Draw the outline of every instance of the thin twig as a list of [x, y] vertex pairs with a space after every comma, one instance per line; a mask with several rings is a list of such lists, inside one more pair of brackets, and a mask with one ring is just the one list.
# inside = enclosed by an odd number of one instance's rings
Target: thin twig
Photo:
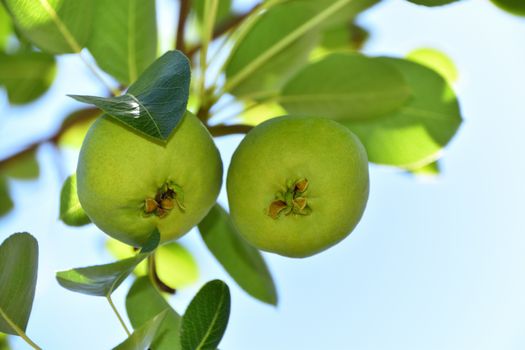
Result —
[[180, 0], [179, 3], [180, 4], [179, 9], [179, 17], [177, 26], [176, 41], [176, 49], [179, 50], [188, 55], [186, 51], [185, 38], [185, 31], [186, 23], [190, 9], [191, 5], [191, 0]]
[[234, 134], [245, 134], [249, 132], [253, 127], [252, 125], [236, 124], [232, 125], [228, 125], [220, 124], [221, 125], [212, 126], [208, 128], [211, 134], [216, 137]]

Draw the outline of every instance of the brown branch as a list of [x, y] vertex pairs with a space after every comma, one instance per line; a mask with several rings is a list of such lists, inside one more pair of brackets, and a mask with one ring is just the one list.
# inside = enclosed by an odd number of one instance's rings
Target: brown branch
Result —
[[177, 26], [176, 41], [176, 49], [181, 51], [186, 54], [185, 39], [185, 33], [186, 21], [188, 17], [190, 11], [191, 5], [191, 0], [180, 0], [179, 3], [180, 4], [179, 9], [179, 17]]
[[66, 132], [73, 127], [84, 122], [94, 119], [101, 113], [99, 109], [95, 108], [87, 108], [78, 111], [65, 120], [57, 131], [52, 135], [32, 143], [21, 150], [1, 160], [0, 161], [0, 169], [8, 166], [12, 163], [35, 151], [41, 144], [50, 143], [57, 144], [61, 137]]
[[253, 126], [241, 124], [229, 125], [219, 124], [221, 125], [212, 126], [208, 127], [208, 129], [212, 135], [213, 136], [222, 136], [234, 134], [244, 134], [248, 133], [252, 128], [253, 130]]
[[[262, 3], [259, 3], [246, 12], [241, 14], [236, 14], [220, 23], [216, 27], [212, 35], [212, 40], [213, 40], [223, 35], [229, 31], [235, 28], [245, 20], [249, 16], [257, 11], [260, 7]], [[201, 48], [202, 44], [199, 43], [187, 51], [187, 56], [191, 57]]]

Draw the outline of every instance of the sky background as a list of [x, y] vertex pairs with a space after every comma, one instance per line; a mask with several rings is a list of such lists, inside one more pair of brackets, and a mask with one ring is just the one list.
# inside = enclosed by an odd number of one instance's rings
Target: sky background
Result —
[[[201, 285], [212, 278], [221, 278], [230, 285], [232, 293], [232, 312], [227, 332], [220, 346], [221, 350], [392, 350], [485, 349], [516, 350], [525, 348], [525, 232], [524, 228], [525, 130], [525, 19], [506, 14], [485, 0], [466, 0], [440, 8], [430, 9], [413, 5], [401, 0], [388, 0], [363, 15], [358, 22], [370, 29], [373, 35], [364, 50], [367, 54], [402, 56], [418, 47], [434, 47], [447, 53], [454, 61], [460, 73], [456, 88], [465, 120], [459, 132], [446, 149], [442, 163], [442, 174], [438, 179], [422, 180], [388, 168], [370, 165], [371, 191], [368, 207], [359, 226], [346, 240], [329, 250], [311, 258], [299, 260], [265, 254], [278, 288], [280, 304], [275, 308], [256, 301], [239, 289], [207, 251], [197, 232], [191, 232], [180, 241], [195, 255], [200, 267], [199, 284], [181, 291], [170, 303], [181, 313]], [[45, 349], [58, 350], [110, 349], [124, 339], [125, 335], [105, 299], [76, 294], [59, 287], [54, 278], [55, 271], [108, 262], [113, 258], [103, 249], [105, 236], [93, 226], [77, 229], [65, 226], [58, 221], [59, 193], [63, 180], [75, 169], [77, 153], [70, 151], [57, 151], [45, 145], [38, 152], [42, 175], [35, 181], [12, 181], [11, 191], [17, 208], [0, 220], [0, 241], [16, 231], [29, 231], [38, 238], [40, 246], [40, 266], [36, 296], [27, 334]], [[30, 141], [53, 132], [66, 112], [80, 105], [63, 95], [67, 93], [102, 94], [104, 90], [75, 56], [62, 56], [57, 81], [47, 95], [27, 107], [9, 107], [4, 93], [0, 92], [0, 156], [5, 156]], [[217, 140], [226, 167], [241, 136], [229, 136]], [[174, 1], [162, 1], [159, 7], [160, 20], [171, 29], [175, 5]], [[114, 300], [123, 313], [128, 283], [117, 290]], [[15, 350], [29, 348], [21, 340], [10, 337]], [[219, 200], [226, 204], [224, 191]], [[248, 5], [237, 1], [239, 8]]]

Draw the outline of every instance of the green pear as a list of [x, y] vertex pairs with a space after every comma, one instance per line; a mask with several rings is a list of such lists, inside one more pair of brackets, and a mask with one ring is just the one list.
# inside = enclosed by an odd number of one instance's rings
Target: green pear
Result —
[[240, 144], [233, 155], [227, 178], [227, 192], [232, 219], [240, 234], [250, 243], [259, 249], [290, 257], [307, 257], [327, 249], [348, 236], [361, 219], [368, 199], [369, 187], [368, 162], [365, 149], [355, 135], [339, 123], [325, 118], [284, 116], [266, 121], [250, 131]]
[[81, 148], [77, 169], [77, 187], [79, 200], [83, 208], [94, 224], [107, 234], [118, 240], [133, 246], [141, 246], [156, 227], [160, 231], [161, 243], [178, 239], [201, 221], [215, 203], [222, 184], [222, 164], [219, 153], [208, 131], [194, 115], [187, 112], [166, 143], [161, 143], [142, 134], [107, 116], [100, 117], [92, 126], [88, 132]]

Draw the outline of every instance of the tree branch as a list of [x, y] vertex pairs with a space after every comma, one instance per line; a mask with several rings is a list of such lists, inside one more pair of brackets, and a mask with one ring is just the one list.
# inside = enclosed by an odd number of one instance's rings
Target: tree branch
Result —
[[190, 10], [191, 0], [180, 0], [179, 3], [180, 4], [179, 9], [179, 17], [177, 26], [176, 41], [176, 49], [181, 51], [189, 56], [186, 52], [185, 41], [185, 33], [186, 21]]
[[244, 134], [248, 133], [252, 128], [253, 130], [253, 126], [241, 124], [229, 125], [219, 124], [221, 125], [212, 126], [208, 127], [209, 130], [213, 137], [214, 136], [223, 136], [233, 134]]
[[[214, 30], [212, 36], [212, 40], [217, 38], [223, 35], [243, 22], [245, 18], [246, 18], [255, 12], [259, 9], [262, 3], [259, 3], [246, 12], [241, 14], [237, 14], [233, 16], [218, 24]], [[197, 44], [197, 45], [191, 48], [187, 52], [187, 56], [190, 57], [194, 55], [201, 48], [201, 44]]]

